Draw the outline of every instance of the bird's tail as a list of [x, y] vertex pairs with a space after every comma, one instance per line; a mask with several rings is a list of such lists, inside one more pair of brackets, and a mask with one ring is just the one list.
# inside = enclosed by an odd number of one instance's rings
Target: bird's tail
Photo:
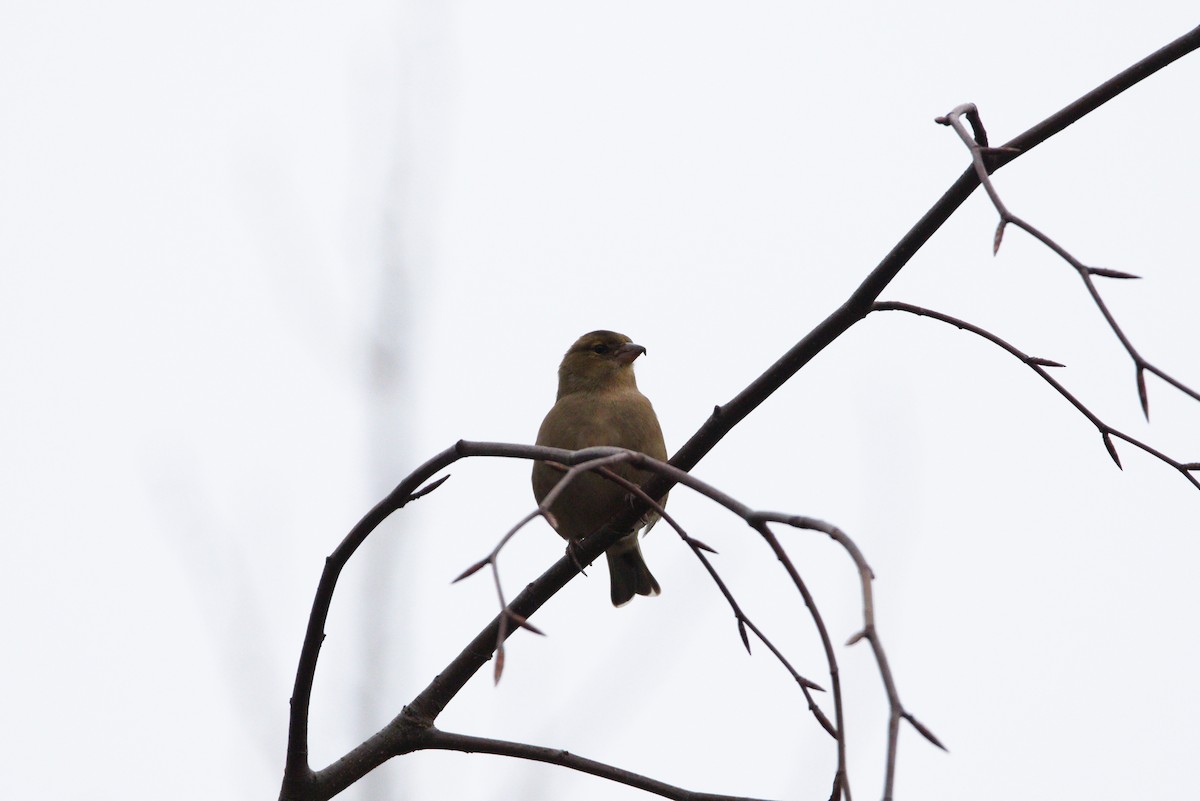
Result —
[[606, 553], [610, 576], [611, 599], [614, 606], [619, 607], [628, 603], [634, 595], [655, 596], [660, 594], [660, 586], [649, 570], [642, 556], [636, 531], [623, 537], [610, 547]]

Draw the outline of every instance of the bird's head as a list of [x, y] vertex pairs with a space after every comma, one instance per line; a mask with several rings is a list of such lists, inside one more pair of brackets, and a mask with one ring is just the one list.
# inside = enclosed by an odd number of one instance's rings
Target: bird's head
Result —
[[644, 347], [633, 343], [629, 337], [612, 331], [598, 330], [584, 335], [575, 342], [564, 356], [559, 368], [559, 398], [579, 391], [599, 391], [636, 386], [632, 364], [635, 359], [647, 351]]

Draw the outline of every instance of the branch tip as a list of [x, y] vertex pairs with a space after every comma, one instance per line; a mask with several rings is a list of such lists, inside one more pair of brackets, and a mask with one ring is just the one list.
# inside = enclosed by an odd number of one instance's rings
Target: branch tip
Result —
[[1044, 367], [1065, 368], [1064, 364], [1051, 360], [1039, 357], [1030, 356], [1025, 359], [1026, 364]]

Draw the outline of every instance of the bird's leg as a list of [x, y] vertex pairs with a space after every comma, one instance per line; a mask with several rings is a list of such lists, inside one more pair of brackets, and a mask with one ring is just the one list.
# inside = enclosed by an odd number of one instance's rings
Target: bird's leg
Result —
[[586, 577], [585, 567], [580, 558], [579, 550], [580, 546], [580, 541], [575, 539], [568, 539], [566, 549], [566, 554], [571, 560], [578, 571]]

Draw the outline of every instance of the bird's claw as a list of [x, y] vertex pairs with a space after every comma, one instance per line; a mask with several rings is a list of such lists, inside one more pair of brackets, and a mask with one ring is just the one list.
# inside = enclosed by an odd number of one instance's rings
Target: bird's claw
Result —
[[573, 539], [569, 539], [565, 550], [567, 555], [577, 570], [586, 577], [585, 567], [580, 558], [579, 552], [579, 541]]

